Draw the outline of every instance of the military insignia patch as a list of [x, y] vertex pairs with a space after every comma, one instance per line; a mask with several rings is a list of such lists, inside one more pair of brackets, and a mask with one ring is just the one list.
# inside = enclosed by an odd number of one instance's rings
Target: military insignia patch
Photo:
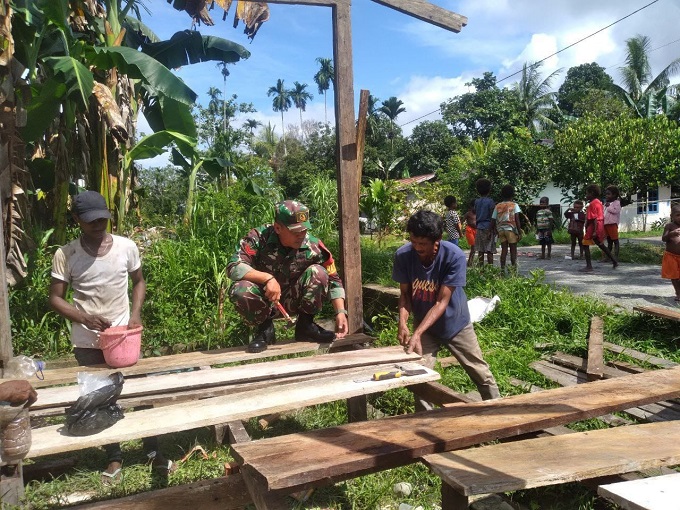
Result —
[[302, 212], [297, 212], [295, 213], [296, 217], [296, 222], [299, 223], [305, 222], [309, 220], [307, 212], [301, 211]]

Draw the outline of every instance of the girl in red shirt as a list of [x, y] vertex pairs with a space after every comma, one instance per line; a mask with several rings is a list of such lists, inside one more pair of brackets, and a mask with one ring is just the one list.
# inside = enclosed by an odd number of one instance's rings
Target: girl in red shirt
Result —
[[586, 267], [580, 270], [583, 272], [593, 272], [590, 250], [590, 246], [597, 245], [604, 254], [612, 260], [614, 269], [618, 266], [618, 262], [607, 247], [603, 243], [606, 237], [604, 226], [604, 209], [602, 203], [598, 198], [601, 192], [600, 185], [592, 184], [586, 188], [586, 198], [589, 202], [586, 212], [585, 235], [583, 239], [583, 245], [586, 262]]

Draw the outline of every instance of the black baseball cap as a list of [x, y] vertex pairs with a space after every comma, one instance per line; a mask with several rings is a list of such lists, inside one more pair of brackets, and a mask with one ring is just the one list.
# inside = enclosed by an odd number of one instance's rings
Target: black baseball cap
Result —
[[79, 219], [87, 223], [100, 219], [110, 219], [111, 215], [104, 198], [101, 194], [95, 191], [89, 190], [78, 194], [74, 197], [72, 205], [72, 212], [79, 217]]

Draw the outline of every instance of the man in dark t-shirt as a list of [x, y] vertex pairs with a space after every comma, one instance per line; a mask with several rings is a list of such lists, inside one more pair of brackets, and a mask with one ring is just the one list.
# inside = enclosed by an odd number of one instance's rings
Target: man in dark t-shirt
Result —
[[[398, 249], [395, 255], [392, 278], [400, 284], [398, 339], [408, 352], [415, 352], [423, 356], [423, 364], [431, 369], [435, 365], [437, 351], [443, 345], [449, 349], [476, 385], [483, 399], [491, 399], [500, 397], [496, 381], [483, 357], [474, 328], [471, 322], [464, 287], [466, 283], [466, 258], [461, 249], [447, 241], [442, 241], [443, 223], [441, 216], [430, 211], [419, 211], [408, 220], [407, 229], [410, 235], [410, 242]], [[416, 399], [416, 410], [432, 409], [432, 405], [423, 400]], [[414, 317], [414, 333], [409, 332], [408, 319], [412, 312]]]

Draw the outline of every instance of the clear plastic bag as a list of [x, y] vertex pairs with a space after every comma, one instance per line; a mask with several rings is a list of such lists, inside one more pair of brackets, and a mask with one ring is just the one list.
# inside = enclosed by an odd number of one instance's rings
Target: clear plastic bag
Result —
[[123, 389], [124, 378], [122, 372], [117, 372], [108, 376], [109, 384], [103, 386], [78, 398], [74, 405], [66, 409], [66, 429], [71, 435], [80, 436], [95, 434], [111, 426], [124, 417], [123, 409], [116, 402]]
[[0, 462], [16, 462], [24, 458], [29, 451], [31, 446], [31, 428], [28, 408], [5, 405], [0, 406]]
[[109, 374], [105, 373], [79, 372], [77, 374], [77, 380], [79, 388], [79, 395], [82, 396], [86, 395], [105, 386], [112, 384]]

